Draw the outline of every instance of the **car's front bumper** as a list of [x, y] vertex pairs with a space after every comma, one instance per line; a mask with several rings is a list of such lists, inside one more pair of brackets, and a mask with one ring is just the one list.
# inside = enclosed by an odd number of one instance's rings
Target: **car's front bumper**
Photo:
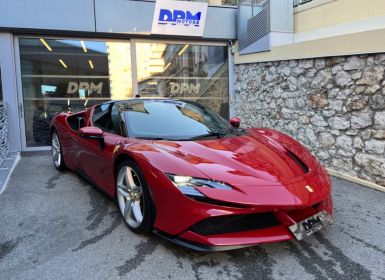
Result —
[[[245, 230], [238, 230], [236, 221], [232, 220], [233, 215], [227, 216], [232, 223], [227, 225], [224, 218], [222, 224], [215, 225], [212, 223], [206, 223], [208, 228], [193, 226], [179, 235], [175, 236], [156, 230], [155, 231], [156, 234], [170, 241], [180, 245], [186, 247], [199, 251], [220, 251], [237, 249], [257, 245], [263, 243], [270, 243], [290, 240], [295, 238], [289, 227], [304, 219], [312, 216], [317, 213], [323, 212], [327, 213], [328, 218], [331, 223], [332, 209], [332, 200], [330, 196], [327, 199], [308, 207], [286, 210], [283, 209], [271, 212], [272, 216], [274, 217], [275, 221], [264, 227], [258, 219], [255, 220], [255, 227], [253, 230], [251, 225]], [[255, 214], [246, 214], [250, 216]]]

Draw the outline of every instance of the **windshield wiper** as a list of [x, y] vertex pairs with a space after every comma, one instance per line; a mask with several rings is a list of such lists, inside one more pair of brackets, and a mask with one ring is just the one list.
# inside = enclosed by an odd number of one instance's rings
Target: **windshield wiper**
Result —
[[136, 139], [147, 140], [161, 140], [170, 141], [174, 141], [174, 139], [170, 139], [159, 137], [135, 137]]
[[196, 136], [190, 138], [182, 139], [175, 139], [159, 137], [155, 137], [147, 136], [149, 137], [143, 136], [134, 137], [137, 139], [150, 140], [155, 140], [174, 141], [191, 141], [203, 138], [216, 137], [219, 139], [219, 138], [223, 138], [225, 135], [229, 134], [228, 132], [224, 132], [216, 131], [215, 132], [209, 131], [208, 133]]
[[196, 140], [201, 138], [216, 137], [219, 139], [223, 137], [227, 134], [229, 133], [223, 132], [214, 132], [210, 131], [206, 134], [204, 134], [192, 137], [187, 140]]

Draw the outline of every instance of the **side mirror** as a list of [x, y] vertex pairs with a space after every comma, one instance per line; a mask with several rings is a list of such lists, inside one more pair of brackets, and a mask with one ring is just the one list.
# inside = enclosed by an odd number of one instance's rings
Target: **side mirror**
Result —
[[103, 132], [100, 128], [90, 126], [88, 127], [83, 127], [78, 130], [80, 136], [87, 139], [93, 139], [98, 141], [102, 150], [104, 147], [104, 143]]
[[240, 122], [241, 122], [240, 118], [236, 117], [232, 117], [230, 120], [230, 122], [231, 126], [235, 128], [239, 128], [240, 126]]

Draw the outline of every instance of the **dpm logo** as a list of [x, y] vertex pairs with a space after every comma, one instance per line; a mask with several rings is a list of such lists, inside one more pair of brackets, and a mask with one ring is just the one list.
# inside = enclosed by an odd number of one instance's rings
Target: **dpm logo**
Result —
[[67, 94], [71, 94], [78, 93], [80, 89], [84, 89], [84, 90], [88, 91], [88, 94], [96, 93], [101, 95], [103, 87], [103, 82], [96, 84], [93, 82], [90, 83], [86, 82], [79, 82], [81, 83], [73, 82], [69, 82], [68, 85], [67, 90]]
[[180, 83], [172, 82], [174, 83], [170, 83], [170, 90], [171, 94], [186, 94], [184, 93], [193, 94], [198, 94], [200, 90], [200, 85], [199, 83], [195, 85], [196, 84], [190, 83], [191, 84], [185, 83]]
[[176, 10], [160, 9], [159, 19], [158, 23], [161, 24], [169, 24], [175, 25], [194, 26], [198, 27], [200, 23], [201, 17], [202, 12], [198, 12], [194, 15], [191, 11]]

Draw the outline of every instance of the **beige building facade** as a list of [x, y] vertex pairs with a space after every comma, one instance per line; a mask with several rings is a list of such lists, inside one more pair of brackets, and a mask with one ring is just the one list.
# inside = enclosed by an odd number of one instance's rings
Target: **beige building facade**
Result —
[[385, 51], [385, 3], [381, 0], [366, 0], [362, 1], [352, 0], [314, 0], [294, 8], [294, 13], [293, 20], [294, 24], [293, 43], [274, 47], [270, 52], [256, 53], [242, 56], [235, 54], [235, 64], [288, 59], [294, 59], [320, 57], [342, 55], [376, 53]]

